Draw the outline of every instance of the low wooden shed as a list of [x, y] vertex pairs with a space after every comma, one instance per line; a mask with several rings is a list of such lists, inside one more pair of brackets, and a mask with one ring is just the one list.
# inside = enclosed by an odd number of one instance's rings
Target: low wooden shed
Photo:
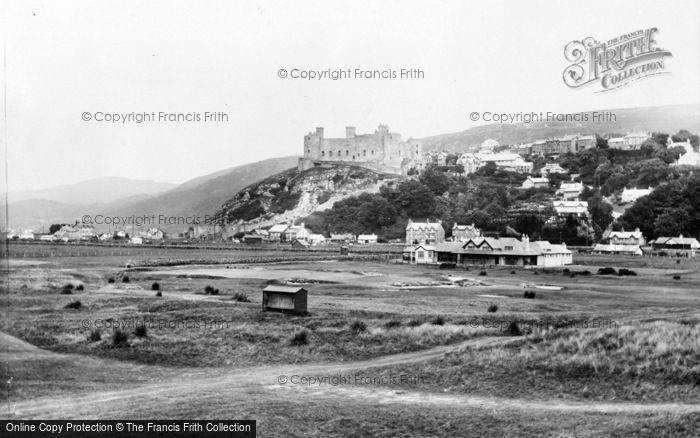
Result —
[[303, 313], [307, 312], [307, 290], [301, 287], [269, 285], [263, 289], [262, 311], [275, 311], [297, 313]]

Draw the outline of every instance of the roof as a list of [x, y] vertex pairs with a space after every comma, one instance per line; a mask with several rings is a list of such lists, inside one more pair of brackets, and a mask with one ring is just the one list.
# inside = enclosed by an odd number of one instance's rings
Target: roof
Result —
[[556, 207], [588, 207], [588, 205], [587, 201], [553, 201], [553, 206]]
[[359, 235], [358, 236], [358, 240], [373, 239], [377, 239], [377, 235], [375, 234], [361, 234]]
[[610, 252], [626, 252], [641, 253], [642, 251], [640, 245], [625, 245], [603, 244], [599, 244], [594, 245], [593, 251]]
[[[436, 252], [446, 252], [467, 254], [480, 253], [496, 253], [508, 255], [532, 255], [555, 254], [567, 254], [571, 252], [563, 245], [553, 245], [547, 241], [524, 241], [514, 238], [507, 237], [501, 238], [478, 237], [470, 239], [465, 242], [446, 242], [435, 245]], [[466, 248], [470, 244], [474, 244], [477, 248]]]
[[288, 227], [288, 225], [286, 224], [276, 224], [278, 225], [273, 225], [269, 230], [269, 232], [285, 232]]
[[643, 236], [642, 232], [638, 230], [633, 231], [629, 232], [623, 231], [614, 231], [610, 232], [609, 237], [609, 238], [613, 238], [617, 237], [622, 239], [633, 238], [641, 239]]
[[288, 293], [293, 294], [291, 293], [296, 293], [302, 291], [306, 292], [306, 289], [301, 287], [291, 286], [268, 285], [262, 290], [265, 292]]
[[406, 227], [406, 230], [417, 230], [428, 229], [435, 230], [442, 229], [442, 224], [435, 222], [412, 222], [410, 219]]
[[692, 245], [696, 244], [700, 247], [700, 242], [696, 238], [692, 238], [680, 236], [678, 237], [659, 237], [653, 242], [656, 244], [679, 245]]
[[525, 180], [530, 180], [535, 183], [545, 183], [549, 184], [549, 179], [545, 177], [529, 177]]

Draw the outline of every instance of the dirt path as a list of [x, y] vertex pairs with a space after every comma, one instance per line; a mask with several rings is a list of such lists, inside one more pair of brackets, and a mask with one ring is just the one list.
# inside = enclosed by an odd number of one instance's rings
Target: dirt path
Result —
[[[667, 413], [680, 414], [700, 411], [700, 405], [677, 403], [591, 403], [554, 400], [545, 401], [475, 396], [467, 394], [443, 394], [398, 390], [385, 387], [280, 384], [280, 376], [320, 376], [341, 375], [355, 370], [421, 362], [442, 357], [445, 353], [464, 348], [475, 348], [512, 342], [512, 338], [489, 337], [469, 340], [456, 345], [442, 346], [420, 351], [391, 355], [373, 359], [346, 363], [279, 365], [230, 370], [220, 369], [188, 369], [163, 383], [145, 385], [127, 389], [75, 395], [56, 396], [13, 402], [0, 415], [26, 419], [61, 419], [68, 418], [103, 419], [121, 417], [139, 417], [139, 406], [158, 405], [163, 412], [177, 412], [177, 406], [188, 403], [215, 401], [226, 406], [234, 406], [249, 402], [252, 395], [262, 400], [295, 400], [312, 398], [340, 404], [351, 399], [360, 403], [379, 404], [405, 404], [452, 407], [476, 407], [489, 409], [621, 413]], [[44, 354], [52, 354], [5, 334], [0, 333], [0, 344], [10, 346], [11, 354], [26, 354], [34, 357], [40, 351]]]

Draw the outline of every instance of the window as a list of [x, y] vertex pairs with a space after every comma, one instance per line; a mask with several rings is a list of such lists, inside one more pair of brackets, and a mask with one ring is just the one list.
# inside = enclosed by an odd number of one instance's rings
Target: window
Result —
[[322, 151], [321, 154], [322, 157], [325, 157], [325, 151]]
[[423, 258], [424, 256], [424, 251], [420, 250], [422, 251], [417, 251], [417, 256], [415, 257], [419, 258]]
[[505, 246], [505, 250], [508, 251], [513, 251], [514, 249], [514, 247], [512, 246]]
[[340, 150], [337, 151], [337, 156], [340, 157], [342, 156], [342, 151]]
[[368, 155], [366, 154], [366, 150], [363, 150], [363, 156], [364, 156]]
[[349, 156], [349, 150], [346, 150], [346, 156]]
[[333, 155], [333, 151], [329, 151], [329, 156], [332, 157]]
[[374, 150], [371, 150], [371, 155], [374, 155]]

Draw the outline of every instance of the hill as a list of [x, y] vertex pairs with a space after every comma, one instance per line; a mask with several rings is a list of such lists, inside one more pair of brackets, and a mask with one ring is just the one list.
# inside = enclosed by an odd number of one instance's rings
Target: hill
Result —
[[602, 112], [609, 112], [615, 114], [615, 120], [595, 122], [591, 121], [577, 123], [552, 121], [548, 122], [541, 121], [529, 123], [503, 124], [495, 123], [479, 126], [460, 132], [427, 137], [421, 140], [424, 152], [443, 150], [447, 152], [457, 152], [477, 147], [485, 140], [491, 138], [502, 144], [517, 144], [572, 134], [621, 134], [633, 131], [674, 133], [683, 128], [695, 132], [700, 131], [700, 103], [691, 105], [680, 105], [598, 110]]
[[30, 200], [45, 200], [65, 204], [81, 204], [108, 203], [132, 196], [143, 195], [154, 195], [174, 188], [178, 184], [145, 180], [137, 180], [119, 177], [102, 177], [68, 185], [63, 185], [47, 189], [26, 191], [13, 191], [9, 193], [9, 202], [16, 202]]
[[[34, 228], [38, 230], [47, 229], [53, 223], [71, 223], [86, 214], [93, 216], [99, 215], [125, 217], [133, 215], [138, 216], [162, 215], [170, 217], [181, 217], [204, 216], [218, 210], [224, 202], [244, 187], [268, 176], [297, 165], [298, 156], [286, 156], [238, 166], [193, 179], [164, 192], [153, 195], [134, 195], [111, 202], [85, 202], [73, 203], [34, 199], [21, 200], [10, 204], [10, 227]], [[166, 224], [160, 227], [168, 232], [181, 232], [186, 226], [170, 226]]]
[[250, 230], [254, 228], [271, 226], [277, 223], [294, 221], [333, 207], [338, 201], [365, 193], [377, 193], [381, 185], [390, 184], [403, 178], [398, 176], [378, 173], [362, 167], [347, 165], [337, 165], [332, 167], [318, 167], [303, 171], [292, 169], [273, 175], [260, 182], [246, 187], [226, 202], [216, 213], [217, 220], [229, 224], [228, 231], [232, 233]]

